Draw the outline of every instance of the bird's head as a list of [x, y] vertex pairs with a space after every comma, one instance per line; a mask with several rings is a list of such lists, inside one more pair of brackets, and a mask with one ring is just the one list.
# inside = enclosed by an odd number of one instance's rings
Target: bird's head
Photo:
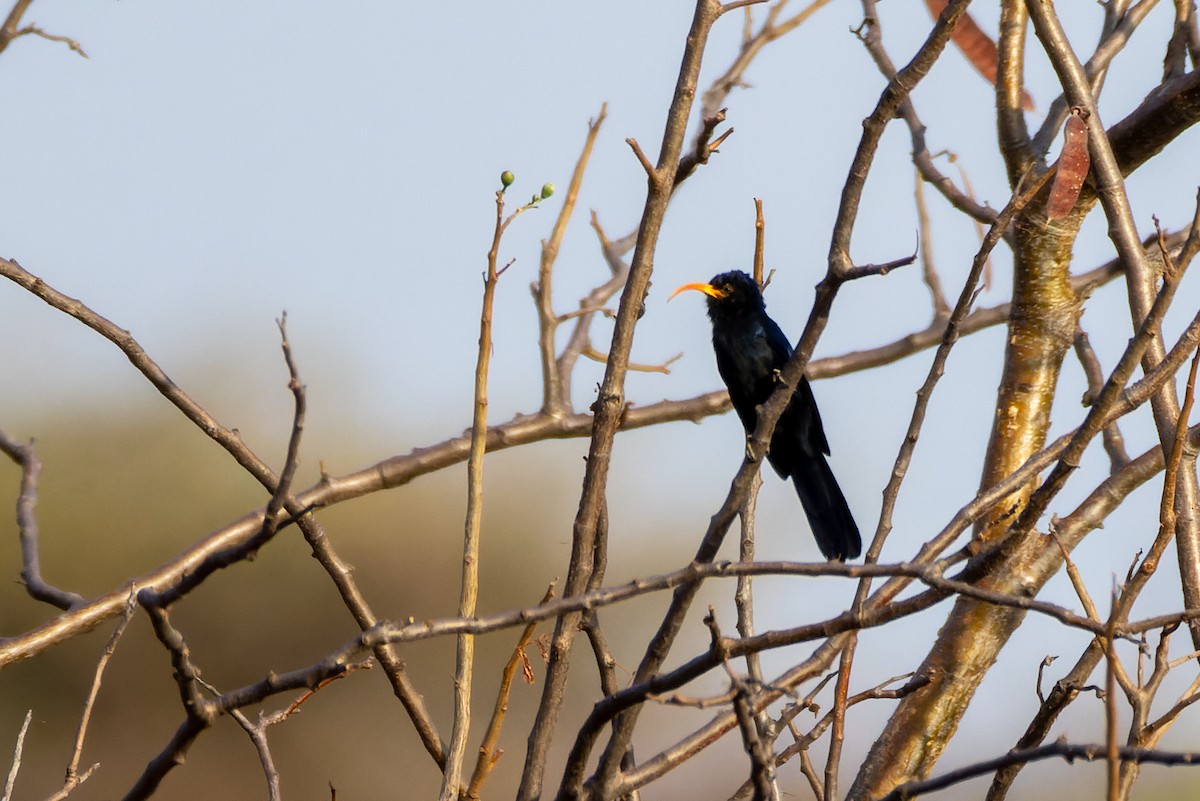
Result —
[[708, 314], [715, 321], [719, 319], [731, 319], [759, 313], [766, 307], [760, 290], [753, 278], [743, 271], [731, 271], [716, 275], [709, 283], [690, 283], [680, 286], [671, 293], [668, 300], [687, 290], [697, 290], [707, 295]]

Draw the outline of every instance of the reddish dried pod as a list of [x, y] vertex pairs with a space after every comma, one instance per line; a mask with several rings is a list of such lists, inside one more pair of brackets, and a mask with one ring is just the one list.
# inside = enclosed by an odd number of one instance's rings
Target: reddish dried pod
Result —
[[[998, 73], [998, 52], [996, 44], [978, 25], [969, 14], [964, 12], [951, 34], [952, 39], [972, 66], [990, 83], [995, 85]], [[926, 4], [931, 14], [935, 19], [944, 11], [948, 4], [948, 0], [926, 0]], [[1021, 97], [1021, 106], [1026, 110], [1033, 110], [1034, 106], [1032, 96], [1022, 88]]]
[[1050, 220], [1058, 220], [1067, 216], [1075, 205], [1090, 168], [1090, 157], [1088, 145], [1088, 131], [1083, 110], [1077, 107], [1072, 109], [1064, 127], [1064, 141], [1047, 206], [1047, 215]]

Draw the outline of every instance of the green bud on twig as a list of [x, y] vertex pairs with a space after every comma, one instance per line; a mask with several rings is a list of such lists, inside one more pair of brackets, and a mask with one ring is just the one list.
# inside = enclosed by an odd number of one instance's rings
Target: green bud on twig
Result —
[[515, 178], [514, 174], [510, 170], [506, 170], [501, 173], [500, 179], [503, 187], [507, 188], [514, 182]]
[[541, 199], [547, 199], [553, 195], [555, 188], [553, 183], [547, 183], [542, 186], [541, 192]]

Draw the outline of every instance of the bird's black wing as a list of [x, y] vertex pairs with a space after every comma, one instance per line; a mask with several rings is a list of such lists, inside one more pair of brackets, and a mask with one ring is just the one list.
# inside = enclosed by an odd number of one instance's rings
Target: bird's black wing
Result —
[[[792, 400], [776, 430], [791, 440], [777, 443], [782, 447], [799, 448], [801, 452], [811, 455], [819, 452], [828, 455], [830, 450], [810, 383], [806, 377], [802, 377], [797, 387]], [[770, 318], [765, 316], [764, 333], [776, 360], [776, 371], [782, 370], [793, 354], [793, 348], [777, 324]], [[773, 450], [776, 443], [773, 439]]]
[[713, 341], [718, 370], [730, 394], [732, 404], [748, 435], [755, 429], [757, 422], [757, 406], [766, 401], [776, 385], [775, 377], [780, 361], [780, 357], [769, 333], [760, 321], [755, 320], [742, 325], [730, 326], [714, 326]]

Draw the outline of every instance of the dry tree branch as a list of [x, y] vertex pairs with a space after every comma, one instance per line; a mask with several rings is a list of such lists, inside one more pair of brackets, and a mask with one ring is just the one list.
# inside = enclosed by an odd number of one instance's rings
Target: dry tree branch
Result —
[[288, 387], [293, 396], [294, 408], [292, 426], [283, 470], [266, 508], [258, 531], [250, 538], [207, 559], [194, 570], [181, 575], [178, 580], [165, 587], [142, 590], [153, 604], [169, 606], [199, 586], [218, 570], [254, 557], [261, 548], [273, 539], [281, 524], [288, 519], [280, 517], [290, 495], [290, 489], [299, 464], [299, 453], [307, 407], [305, 387], [301, 382], [286, 331], [286, 311], [276, 322], [281, 338], [281, 348], [289, 375]]
[[294, 407], [292, 428], [285, 457], [284, 467], [280, 474], [279, 480], [266, 509], [260, 536], [264, 541], [272, 538], [276, 532], [278, 523], [278, 515], [283, 510], [286, 500], [290, 496], [292, 483], [299, 464], [299, 450], [302, 437], [307, 409], [307, 404], [305, 388], [301, 382], [286, 328], [287, 316], [285, 310], [276, 321], [280, 334], [282, 352], [289, 375], [288, 388], [293, 396]]
[[951, 310], [946, 298], [936, 266], [932, 248], [933, 233], [924, 192], [924, 182], [918, 172], [914, 192], [919, 224], [919, 246], [922, 268], [922, 275], [931, 296], [934, 320], [942, 319], [949, 316]]
[[[597, 236], [604, 259], [609, 269], [610, 275], [606, 281], [593, 289], [579, 301], [579, 310], [572, 315], [576, 321], [567, 342], [556, 359], [556, 372], [561, 378], [561, 392], [564, 406], [567, 410], [572, 409], [570, 379], [577, 360], [591, 344], [590, 327], [596, 312], [605, 308], [605, 304], [623, 287], [628, 275], [629, 267], [621, 258], [622, 250], [608, 239], [599, 221], [597, 213], [593, 210], [590, 219], [590, 224]], [[605, 312], [608, 317], [615, 317], [615, 313]], [[565, 314], [560, 321], [568, 318]]]
[[727, 109], [722, 108], [712, 116], [703, 118], [701, 129], [697, 136], [696, 142], [692, 150], [684, 155], [681, 159], [673, 179], [676, 187], [690, 176], [699, 166], [707, 164], [711, 155], [718, 153], [720, 145], [734, 132], [733, 128], [728, 129], [714, 140], [712, 136], [715, 132], [716, 127], [725, 121]]
[[[830, 252], [828, 274], [818, 286], [816, 301], [794, 355], [780, 375], [780, 386], [760, 410], [757, 428], [748, 441], [748, 453], [720, 510], [714, 515], [696, 555], [695, 562], [711, 561], [727, 532], [736, 509], [742, 506], [749, 490], [752, 473], [757, 472], [775, 426], [788, 403], [828, 317], [834, 296], [855, 269], [849, 255], [849, 239], [866, 175], [883, 130], [913, 88], [925, 76], [949, 39], [949, 31], [965, 7], [964, 0], [956, 0], [934, 27], [933, 33], [910, 63], [888, 85], [874, 111], [864, 123], [864, 133], [844, 191]], [[659, 669], [681, 627], [695, 588], [684, 586], [677, 591], [659, 629], [648, 646], [635, 676], [635, 682], [647, 682]], [[602, 796], [611, 794], [616, 782], [618, 766], [629, 746], [640, 706], [636, 704], [623, 711], [613, 726], [613, 731], [594, 775], [595, 788]], [[591, 747], [580, 737], [565, 772], [560, 794], [564, 798], [575, 797], [582, 789], [583, 758]]]
[[[751, 489], [739, 514], [740, 526], [739, 551], [739, 562], [753, 562], [755, 557], [755, 527], [757, 500], [761, 485], [761, 473], [755, 472]], [[734, 595], [737, 618], [736, 627], [741, 637], [753, 636], [755, 629], [754, 620], [753, 583], [751, 577], [739, 577]], [[762, 199], [754, 198], [755, 216], [755, 244], [752, 262], [752, 276], [761, 291], [767, 282], [764, 278], [765, 244], [765, 224]], [[757, 654], [746, 654], [746, 664], [748, 673], [753, 680], [761, 682], [763, 678], [760, 659]], [[772, 15], [782, 9], [782, 3], [772, 8]], [[749, 40], [749, 14], [747, 14], [747, 40]], [[759, 719], [758, 724], [761, 730], [766, 720]]]
[[824, 775], [824, 801], [834, 801], [838, 800], [837, 789], [838, 785], [840, 760], [845, 737], [845, 714], [848, 706], [850, 678], [858, 640], [856, 635], [852, 634], [846, 638], [846, 642], [841, 652], [834, 692], [834, 702], [831, 714], [832, 721], [829, 747]]
[[[460, 596], [458, 613], [461, 618], [474, 617], [477, 608], [479, 585], [479, 564], [484, 496], [483, 469], [487, 435], [488, 380], [492, 348], [492, 322], [495, 293], [501, 271], [498, 267], [498, 253], [503, 233], [514, 220], [550, 194], [546, 190], [508, 216], [504, 217], [504, 197], [511, 174], [506, 173], [502, 180], [505, 185], [496, 192], [496, 214], [492, 241], [487, 257], [474, 388], [473, 416], [467, 470], [467, 506], [464, 536]], [[461, 793], [462, 765], [470, 728], [474, 654], [474, 637], [468, 633], [458, 635], [453, 688], [454, 702], [451, 735], [447, 750], [439, 801], [455, 801]]]
[[[850, 242], [867, 176], [883, 133], [888, 123], [899, 114], [908, 101], [911, 91], [925, 76], [944, 50], [958, 20], [964, 12], [967, 4], [966, 0], [953, 0], [939, 17], [930, 34], [909, 64], [891, 76], [874, 110], [863, 123], [864, 132], [847, 173], [847, 179], [842, 192], [829, 252], [830, 277], [844, 276], [851, 269]], [[864, 10], [869, 11], [873, 6], [871, 0], [864, 0]]]
[[830, 1], [828, 0], [814, 0], [798, 13], [781, 23], [779, 19], [789, 0], [780, 0], [769, 9], [763, 22], [756, 33], [751, 32], [752, 17], [747, 12], [741, 48], [734, 60], [722, 75], [718, 77], [702, 95], [700, 114], [702, 119], [711, 118], [723, 106], [733, 88], [746, 85], [743, 76], [753, 60], [765, 46], [796, 29]]
[[[1090, 343], [1087, 333], [1077, 325], [1074, 341], [1074, 350], [1082, 368], [1088, 385], [1088, 389], [1083, 399], [1083, 405], [1090, 406], [1099, 394], [1104, 384], [1104, 374], [1098, 358]], [[1124, 439], [1118, 426], [1114, 424], [1104, 429], [1102, 433], [1102, 441], [1110, 460], [1111, 472], [1115, 472], [1128, 463], [1129, 457], [1124, 444]]]
[[[1160, 528], [1156, 539], [1135, 575], [1143, 584], [1153, 572], [1177, 528], [1175, 499], [1187, 430], [1187, 423], [1193, 406], [1197, 369], [1200, 364], [1200, 350], [1192, 359], [1182, 405], [1179, 415], [1171, 450], [1167, 456], [1160, 510]], [[1130, 728], [1129, 744], [1150, 747], [1155, 745], [1173, 719], [1162, 719], [1153, 731], [1148, 726], [1150, 706], [1168, 669], [1166, 647], [1174, 624], [1163, 628], [1156, 655], [1155, 668], [1150, 679], [1145, 685], [1133, 687], [1127, 679], [1117, 675], [1134, 713]], [[1110, 751], [1115, 745], [1115, 731], [1110, 738], [1109, 795], [1114, 799], [1127, 797], [1140, 770], [1137, 764], [1117, 764]], [[1108, 642], [1109, 659], [1115, 661], [1112, 642]], [[1114, 603], [1114, 614], [1118, 614], [1117, 609], [1118, 604]], [[1133, 604], [1124, 605], [1124, 612]], [[1112, 723], [1115, 730], [1115, 711]], [[1194, 473], [1194, 465], [1190, 469]]]
[[65, 772], [64, 786], [48, 799], [51, 801], [62, 801], [78, 786], [84, 783], [100, 765], [96, 762], [81, 774], [78, 770], [84, 743], [92, 711], [99, 692], [105, 668], [137, 607], [135, 594], [130, 593], [125, 613], [118, 623], [101, 653], [94, 671], [92, 684], [84, 704], [71, 758]]
[[[1125, 47], [1134, 33], [1151, 9], [1157, 4], [1158, 0], [1140, 0], [1134, 7], [1110, 22], [1083, 70], [1095, 96], [1099, 95], [1109, 64]], [[1046, 117], [1032, 141], [1032, 150], [1038, 154], [1045, 154], [1049, 149], [1059, 129], [1064, 123], [1073, 104], [1069, 102], [1068, 95], [1064, 93], [1051, 102]]]
[[[1054, 10], [1041, 0], [1027, 0], [1034, 27], [1072, 105], [1085, 109], [1097, 193], [1109, 222], [1109, 234], [1127, 269], [1130, 310], [1135, 326], [1147, 317], [1153, 302], [1155, 276], [1140, 245], [1128, 198], [1124, 192], [1122, 171], [1099, 115], [1083, 68], [1076, 59]], [[1179, 513], [1175, 538], [1185, 605], [1190, 608], [1200, 607], [1200, 523], [1191, 512], [1200, 502], [1200, 486], [1193, 471], [1182, 473], [1176, 501]], [[1155, 422], [1165, 450], [1170, 446], [1180, 409], [1174, 383], [1166, 383], [1152, 402]], [[1160, 335], [1152, 338], [1143, 360], [1143, 367], [1148, 371], [1163, 358], [1162, 339]], [[1192, 625], [1190, 629], [1194, 645], [1200, 649], [1200, 625]]]
[[16, 512], [22, 556], [22, 580], [32, 598], [50, 604], [62, 610], [69, 610], [86, 602], [80, 595], [54, 587], [45, 581], [41, 574], [39, 532], [35, 510], [37, 499], [37, 485], [41, 464], [32, 442], [26, 445], [18, 442], [0, 429], [0, 450], [21, 467], [22, 475], [16, 506]]
[[[911, 673], [890, 678], [869, 689], [856, 694], [846, 700], [846, 706], [851, 707], [869, 700], [901, 698], [923, 685], [927, 680], [913, 677]], [[775, 757], [776, 766], [781, 766], [798, 753], [804, 761], [808, 758], [808, 750], [812, 744], [816, 742], [832, 724], [834, 719], [834, 711], [825, 714], [804, 736], [799, 733], [791, 717], [786, 720], [795, 737], [795, 741]], [[746, 783], [731, 796], [731, 801], [749, 801], [750, 784]], [[824, 798], [826, 794], [819, 779], [814, 775], [810, 780], [817, 798]], [[888, 689], [893, 683], [906, 679], [913, 679], [903, 686], [895, 689]], [[824, 681], [805, 699], [808, 704], [820, 688], [824, 686]], [[807, 704], [796, 704], [794, 715]]]
[[[1130, 492], [1164, 469], [1165, 458], [1161, 446], [1155, 446], [1130, 462], [1099, 485], [1070, 515], [1057, 521], [1056, 537], [1066, 551], [1080, 540], [1089, 532], [1099, 526], [1104, 516], [1119, 505]], [[1104, 651], [1100, 639], [1095, 639], [1088, 646], [1072, 668], [1057, 682], [1012, 750], [1021, 751], [1035, 747], [1046, 737], [1059, 714], [1085, 689], [1083, 685], [1099, 663]], [[1007, 764], [998, 771], [988, 791], [987, 801], [1003, 801], [1023, 764], [1018, 761]], [[1126, 581], [1119, 601], [1125, 615], [1151, 575], [1144, 561], [1132, 578]], [[1194, 427], [1188, 431], [1188, 448], [1200, 447], [1200, 427]], [[1157, 560], [1150, 560], [1152, 566]]]
[[[918, 580], [933, 591], [906, 600], [880, 603], [859, 613], [847, 611], [825, 621], [767, 632], [728, 645], [730, 657], [741, 657], [757, 649], [775, 648], [866, 627], [874, 627], [924, 609], [955, 593], [997, 605], [1033, 611], [1092, 634], [1104, 634], [1104, 625], [1052, 603], [980, 588], [967, 582], [968, 573], [954, 578], [944, 578], [945, 564], [908, 562], [870, 565], [849, 565], [841, 563], [771, 562], [713, 562], [690, 565], [669, 573], [640, 578], [539, 605], [468, 618], [452, 617], [400, 623], [384, 620], [331, 654], [327, 660], [347, 659], [365, 648], [373, 648], [382, 643], [408, 643], [465, 633], [476, 636], [537, 621], [554, 619], [571, 612], [602, 608], [638, 596], [716, 578], [735, 578], [740, 575], [905, 579], [905, 584]], [[709, 656], [701, 654], [669, 676], [663, 673], [645, 686], [627, 688], [621, 692], [640, 699], [672, 689], [685, 673], [694, 678], [697, 668], [710, 669]], [[1128, 623], [1121, 627], [1121, 635], [1137, 633], [1200, 616], [1200, 610], [1187, 610]], [[1200, 442], [1200, 425], [1190, 430], [1189, 439], [1193, 446]], [[290, 678], [287, 683], [290, 687], [306, 685], [309, 681]], [[599, 705], [611, 708], [613, 699], [603, 699]], [[771, 688], [786, 688], [783, 683], [769, 682]]]
[[750, 684], [735, 673], [723, 648], [726, 639], [722, 636], [716, 617], [715, 609], [711, 604], [703, 621], [710, 631], [712, 647], [719, 654], [731, 687], [731, 707], [742, 737], [743, 747], [750, 761], [750, 782], [754, 788], [754, 801], [777, 801], [779, 796], [776, 783], [775, 764], [769, 742], [764, 741], [760, 727], [759, 710], [755, 710], [753, 702], [755, 694]]
[[[82, 303], [55, 290], [39, 278], [25, 271], [17, 262], [0, 258], [0, 273], [55, 308], [74, 317], [118, 346], [131, 362], [187, 418], [222, 447], [273, 495], [280, 481], [270, 468], [242, 442], [237, 433], [223, 426], [172, 381], [129, 334]], [[318, 499], [330, 486], [325, 478], [302, 500], [289, 495], [284, 506], [290, 518], [296, 521], [321, 566], [326, 570], [355, 621], [363, 630], [374, 625], [378, 620], [355, 582], [350, 569], [333, 550], [321, 526], [308, 512], [318, 504]], [[201, 569], [211, 559], [215, 567], [224, 567], [232, 549], [241, 549], [254, 534], [262, 531], [262, 512], [249, 514], [233, 525], [206, 538], [176, 560], [132, 581], [145, 591], [162, 592], [182, 581], [188, 574]], [[21, 636], [0, 642], [0, 667], [13, 660], [26, 658], [46, 647], [95, 626], [123, 609], [125, 594], [123, 587]], [[440, 766], [444, 759], [443, 746], [420, 695], [413, 687], [401, 660], [384, 645], [376, 654], [397, 696], [409, 715], [427, 751]]]
[[[576, 595], [589, 585], [598, 566], [597, 536], [606, 504], [606, 487], [613, 440], [626, 410], [624, 384], [636, 324], [645, 303], [659, 232], [675, 186], [686, 128], [698, 82], [701, 61], [711, 27], [728, 8], [713, 0], [698, 0], [673, 97], [668, 112], [657, 166], [648, 171], [648, 188], [636, 246], [615, 321], [609, 356], [597, 400], [593, 405], [594, 421], [579, 508], [574, 524], [570, 563], [563, 595]], [[549, 665], [543, 693], [529, 741], [525, 765], [517, 796], [522, 801], [530, 801], [540, 795], [545, 764], [562, 700], [569, 661], [569, 650], [580, 616], [568, 614], [557, 622], [551, 644]], [[612, 767], [619, 763], [623, 750]], [[649, 166], [643, 155], [643, 167]]]
[[[953, 207], [966, 214], [978, 223], [991, 224], [994, 220], [997, 212], [977, 202], [969, 193], [958, 189], [950, 178], [943, 174], [934, 163], [926, 142], [926, 127], [920, 119], [910, 98], [906, 97], [895, 112], [905, 123], [909, 130], [912, 143], [913, 163], [924, 180], [934, 186]], [[897, 71], [894, 64], [883, 45], [880, 24], [875, 9], [875, 0], [863, 0], [864, 21], [854, 33], [867, 50], [883, 76], [890, 81], [896, 81]]]
[[539, 348], [543, 377], [543, 392], [542, 413], [552, 415], [564, 414], [570, 410], [569, 393], [563, 387], [570, 379], [570, 374], [561, 372], [556, 353], [555, 337], [558, 325], [568, 318], [554, 314], [552, 298], [552, 273], [569, 220], [575, 208], [585, 172], [600, 128], [607, 116], [607, 104], [603, 103], [597, 117], [589, 121], [588, 131], [582, 151], [578, 159], [563, 200], [563, 204], [549, 237], [543, 241], [538, 277], [531, 287], [538, 313], [539, 331]]
[[13, 788], [21, 766], [24, 741], [32, 716], [31, 708], [26, 714], [16, 739], [13, 751], [13, 760], [5, 783], [3, 795], [0, 797], [0, 801], [11, 801]]
[[292, 703], [283, 711], [269, 716], [263, 725], [268, 726], [287, 718], [316, 691], [342, 676], [368, 667], [369, 663], [352, 661], [356, 654], [370, 650], [377, 652], [384, 641], [372, 633], [375, 629], [366, 631], [313, 665], [283, 673], [271, 672], [261, 681], [226, 692], [210, 699], [199, 692], [200, 687], [211, 688], [199, 678], [199, 671], [191, 661], [189, 649], [181, 633], [172, 626], [164, 607], [144, 606], [160, 640], [170, 653], [187, 715], [167, 745], [150, 762], [125, 797], [125, 801], [149, 798], [170, 770], [182, 763], [187, 751], [198, 736], [221, 716], [250, 705], [257, 704], [276, 694], [304, 688], [311, 691]]
[[[465, 460], [470, 439], [458, 437], [371, 465], [342, 477], [324, 476], [319, 483], [298, 495], [297, 502], [302, 510], [332, 505], [378, 491], [401, 486], [417, 477]], [[128, 591], [121, 588], [89, 601], [86, 605], [25, 634], [0, 641], [0, 666], [35, 655], [48, 647], [94, 627], [122, 611]], [[261, 531], [261, 512], [254, 512], [209, 535], [177, 559], [132, 580], [138, 587], [163, 588], [179, 580], [179, 576], [196, 571], [203, 562]], [[513, 447], [547, 439], [584, 436], [591, 430], [591, 415], [576, 414], [557, 419], [525, 414], [489, 430], [488, 450]], [[728, 394], [723, 390], [680, 401], [667, 401], [629, 408], [622, 418], [622, 431], [673, 421], [694, 421], [729, 410]], [[922, 332], [882, 348], [811, 362], [809, 374], [815, 378], [833, 376], [892, 361], [940, 342], [944, 325], [935, 332]], [[964, 333], [977, 331], [1007, 319], [1007, 305], [972, 312], [963, 322]], [[1110, 263], [1077, 277], [1077, 287], [1086, 292], [1118, 274], [1116, 263]], [[14, 263], [0, 258], [0, 273], [21, 284], [22, 279], [44, 286], [44, 282], [28, 274]], [[375, 622], [364, 600], [354, 613], [361, 627], [367, 628]], [[358, 593], [347, 567], [343, 575], [349, 586], [343, 596]], [[321, 561], [337, 567], [336, 556], [321, 555]], [[1173, 243], [1180, 238], [1174, 234], [1167, 239]]]
[[[303, 704], [314, 696], [316, 692], [334, 681], [341, 679], [353, 672], [364, 669], [370, 669], [375, 662], [368, 660], [348, 665], [344, 673], [338, 673], [319, 682], [286, 707], [269, 715], [259, 711], [257, 722], [253, 722], [238, 708], [229, 708], [228, 713], [247, 734], [251, 741], [258, 756], [268, 788], [269, 801], [281, 801], [280, 779], [269, 744], [266, 732], [269, 727], [282, 722], [298, 711]], [[204, 686], [214, 695], [219, 696], [219, 692], [209, 683], [203, 682]]]
[[[963, 767], [934, 778], [906, 783], [895, 788], [878, 801], [903, 801], [943, 789], [979, 776], [987, 775], [1007, 766], [1052, 758], [1061, 758], [1069, 762], [1076, 760], [1093, 761], [1106, 758], [1106, 746], [1102, 744], [1072, 744], [1060, 741], [1053, 744], [1022, 750], [1013, 750], [1002, 756]], [[1123, 746], [1118, 749], [1118, 757], [1123, 760], [1170, 765], [1200, 765], [1200, 753], [1186, 752], [1169, 752]]]
[[116, 345], [143, 376], [196, 426], [225, 449], [237, 462], [269, 491], [273, 492], [278, 483], [278, 478], [267, 464], [245, 445], [236, 432], [223, 426], [170, 379], [162, 368], [149, 357], [129, 332], [120, 328], [79, 301], [55, 290], [39, 278], [25, 271], [16, 261], [0, 259], [0, 273], [51, 306], [73, 317]]
[[1118, 714], [1117, 703], [1117, 669], [1118, 663], [1115, 647], [1118, 622], [1118, 596], [1114, 586], [1111, 597], [1110, 612], [1106, 625], [1103, 639], [1105, 655], [1105, 696], [1104, 700], [1106, 781], [1107, 801], [1118, 801], [1118, 788], [1120, 773], [1119, 745], [1117, 739]]
[[[522, 667], [531, 683], [532, 677], [525, 651], [535, 632], [537, 623], [531, 621], [523, 630], [514, 648], [513, 653], [502, 672], [501, 682], [492, 715], [479, 748], [476, 764], [464, 797], [473, 801], [478, 801], [483, 785], [503, 751], [496, 748], [504, 718], [508, 708], [508, 700], [512, 683], [518, 667]], [[553, 599], [556, 587], [552, 582], [542, 599], [543, 605]]]
[[[739, 561], [743, 563], [752, 563], [755, 558], [755, 529], [756, 509], [758, 493], [761, 486], [761, 474], [755, 474], [755, 481], [745, 506], [740, 513]], [[735, 607], [737, 614], [737, 631], [742, 638], [753, 636], [755, 632], [752, 576], [739, 576], [734, 595]], [[747, 672], [753, 680], [761, 682], [763, 678], [761, 663], [756, 653], [746, 654]]]
[[269, 724], [264, 716], [260, 715], [257, 723], [251, 722], [241, 710], [235, 709], [230, 711], [230, 715], [247, 734], [251, 741], [259, 758], [267, 784], [269, 801], [281, 801], [282, 797], [280, 783], [280, 779], [266, 735], [266, 729]]
[[191, 659], [190, 649], [182, 633], [171, 624], [168, 611], [148, 596], [139, 597], [139, 603], [149, 616], [156, 636], [170, 654], [174, 677], [185, 713], [185, 719], [167, 745], [147, 766], [126, 795], [124, 801], [134, 801], [147, 798], [154, 794], [167, 774], [184, 761], [187, 752], [202, 732], [212, 726], [221, 712], [220, 706], [203, 694], [199, 670]]
[[[466, 437], [458, 437], [381, 462], [342, 478], [325, 477], [319, 485], [302, 493], [299, 508], [306, 510], [348, 500], [373, 491], [399, 486], [421, 475], [464, 460], [470, 443]], [[928, 328], [879, 347], [809, 362], [807, 373], [813, 379], [831, 377], [890, 363], [935, 345], [942, 341], [946, 326], [936, 322]], [[489, 430], [489, 449], [512, 447], [544, 439], [581, 436], [590, 430], [590, 415], [576, 414], [557, 420], [525, 415]], [[697, 420], [711, 414], [722, 413], [730, 408], [724, 390], [681, 401], [669, 401], [628, 409], [622, 425], [623, 430], [678, 420]], [[248, 536], [245, 520], [199, 544], [195, 551], [178, 564], [178, 569], [189, 572], [209, 553], [229, 544], [220, 534], [226, 533], [230, 539]], [[970, 312], [959, 329], [964, 336], [1007, 321], [1010, 310], [1009, 303]], [[1089, 294], [1121, 273], [1116, 260], [1071, 279], [1075, 293]], [[104, 608], [96, 619], [92, 609], [81, 624], [88, 627], [120, 612], [124, 596], [122, 589], [104, 597]], [[20, 284], [45, 287], [44, 281], [26, 272], [15, 263], [0, 258], [0, 274]], [[1175, 258], [1183, 266], [1200, 243], [1195, 220], [1183, 252]], [[164, 582], [171, 566], [166, 566], [135, 581], [139, 587]], [[1173, 249], [1185, 240], [1181, 233], [1167, 233], [1167, 246]], [[54, 299], [66, 297], [53, 291], [42, 299], [65, 311]], [[6, 453], [21, 447], [9, 438], [2, 437], [0, 447], [9, 442]], [[0, 663], [6, 663], [11, 653], [0, 648]], [[20, 649], [20, 659], [30, 654]]]
[[23, 35], [35, 35], [50, 41], [54, 41], [67, 44], [70, 49], [85, 58], [89, 58], [79, 42], [66, 36], [50, 34], [33, 24], [19, 27], [21, 19], [33, 0], [17, 0], [0, 28], [0, 52], [4, 51], [13, 40]]
[[[634, 372], [641, 372], [665, 374], [670, 374], [670, 366], [682, 357], [684, 353], [680, 352], [670, 357], [660, 364], [647, 364], [628, 362], [627, 370]], [[580, 354], [600, 364], [606, 364], [608, 360], [608, 355], [599, 351], [592, 345], [588, 343]]]
[[755, 246], [752, 264], [752, 276], [760, 289], [764, 289], [767, 283], [764, 279], [765, 237], [765, 225], [762, 200], [754, 197], [755, 215]]

